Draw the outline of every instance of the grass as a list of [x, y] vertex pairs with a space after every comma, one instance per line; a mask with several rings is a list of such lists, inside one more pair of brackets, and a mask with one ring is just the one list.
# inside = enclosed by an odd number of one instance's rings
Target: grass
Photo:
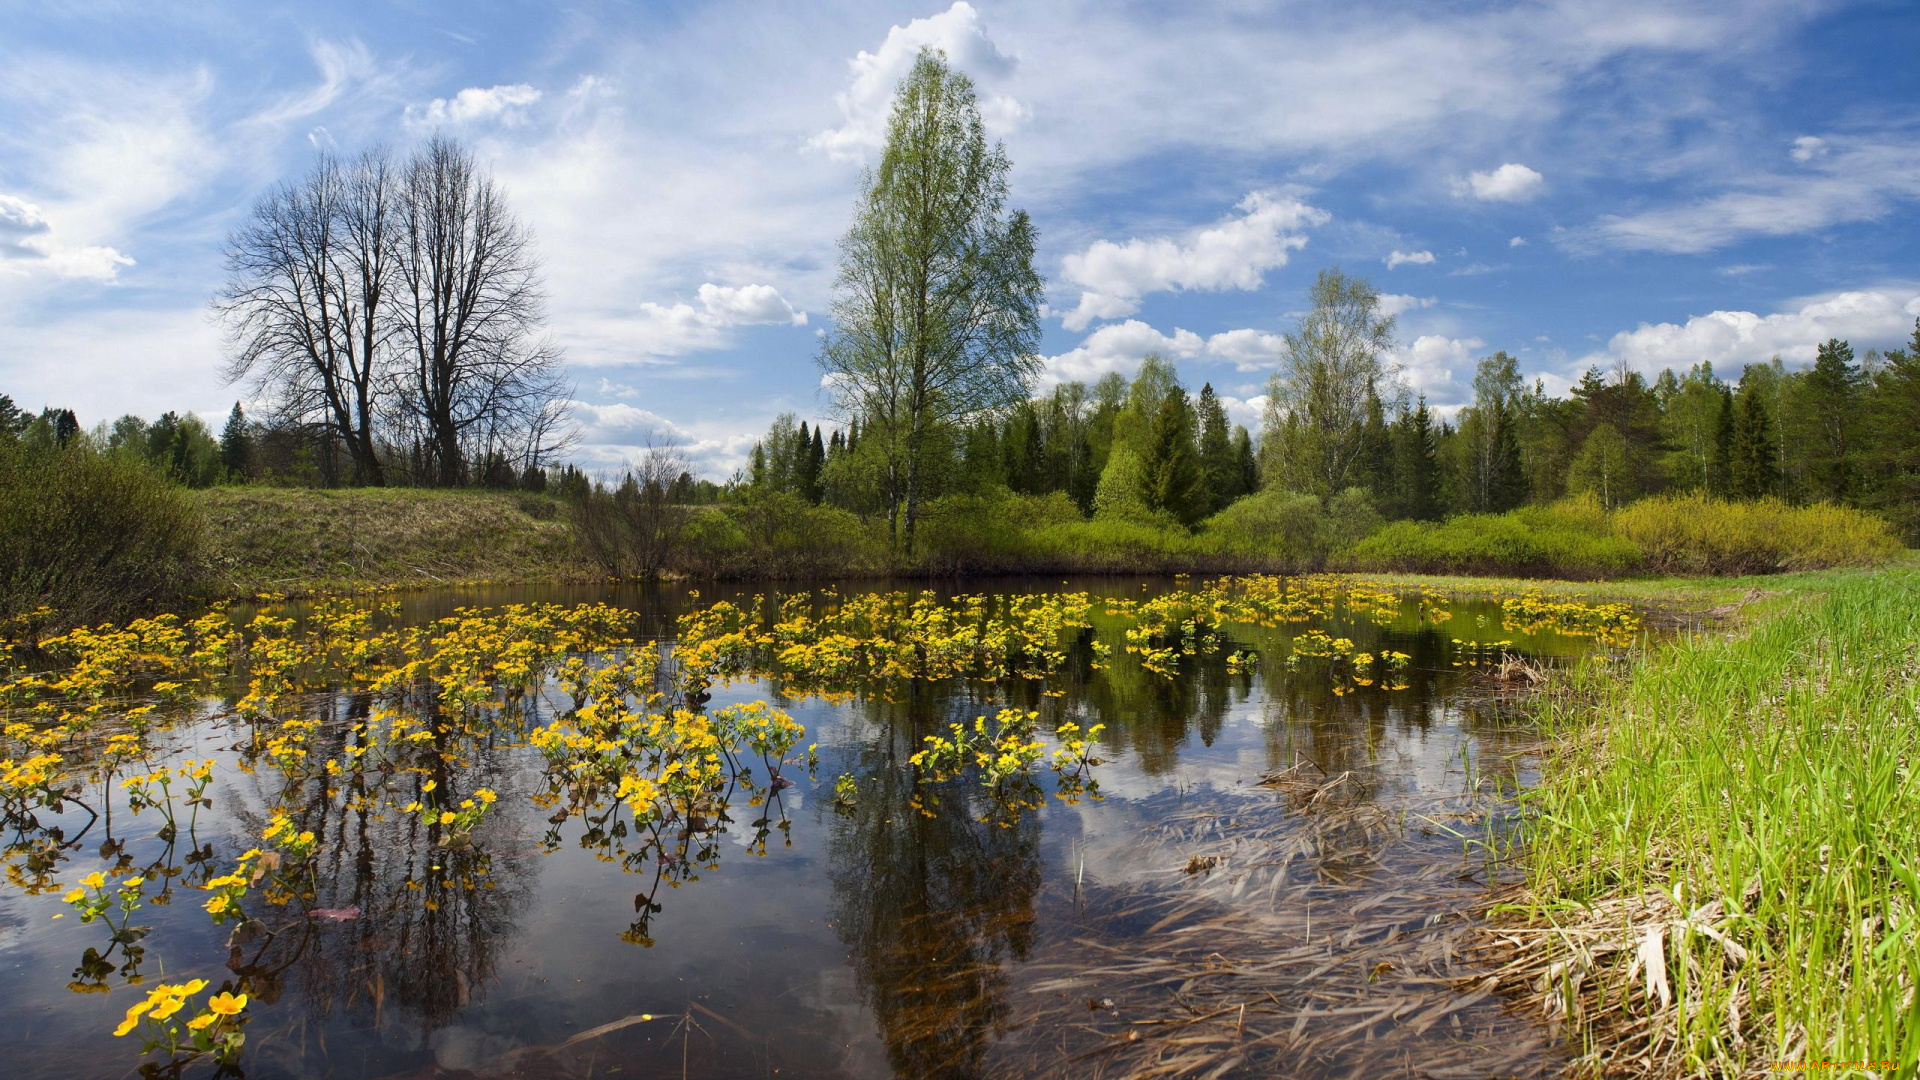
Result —
[[214, 588], [229, 595], [277, 592], [339, 591], [373, 587], [442, 585], [455, 583], [578, 580], [601, 577], [578, 552], [556, 498], [515, 493], [408, 489], [331, 490], [236, 487], [192, 492], [206, 516]]
[[[1762, 1077], [1778, 1062], [1898, 1062], [1893, 1068], [1837, 1068], [1825, 1075], [1911, 1075], [1920, 1057], [1920, 857], [1920, 798], [1911, 773], [1920, 756], [1920, 574], [1909, 555], [1900, 569], [1770, 576], [1734, 623], [1653, 646], [1628, 663], [1594, 661], [1576, 672], [1567, 691], [1541, 699], [1540, 717], [1557, 746], [1542, 785], [1527, 797], [1534, 813], [1524, 856], [1528, 877], [1525, 897], [1505, 908], [1511, 960], [1502, 977], [1565, 1022], [1588, 1074]], [[1737, 580], [1702, 589], [1671, 583], [1632, 583], [1645, 597], [1699, 600], [1743, 587]]]

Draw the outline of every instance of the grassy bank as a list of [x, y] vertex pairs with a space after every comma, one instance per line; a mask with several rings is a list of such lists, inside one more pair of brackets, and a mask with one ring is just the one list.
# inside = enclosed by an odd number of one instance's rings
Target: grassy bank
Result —
[[[1657, 646], [1626, 663], [1589, 663], [1564, 692], [1542, 699], [1539, 714], [1558, 745], [1543, 784], [1533, 794], [1526, 897], [1506, 909], [1507, 982], [1567, 1024], [1584, 1071], [1605, 1075], [1762, 1077], [1779, 1062], [1898, 1062], [1898, 1066], [1838, 1068], [1823, 1075], [1912, 1075], [1920, 1055], [1920, 858], [1920, 798], [1911, 773], [1920, 756], [1920, 573], [1909, 566], [1876, 573], [1849, 571], [1776, 577], [1728, 623]], [[1686, 596], [1688, 588], [1670, 583], [1659, 590], [1667, 600]]]
[[543, 496], [466, 490], [384, 489], [331, 490], [236, 487], [191, 492], [207, 519], [208, 588], [226, 595], [400, 586], [405, 587], [483, 581], [555, 581], [601, 577], [578, 551], [558, 500]]
[[[922, 524], [918, 558], [899, 564], [889, 558], [884, 522], [786, 495], [753, 494], [739, 502], [693, 508], [650, 507], [642, 501], [621, 512], [590, 516], [602, 528], [585, 534], [602, 542], [583, 544], [579, 513], [553, 497], [479, 490], [226, 488], [191, 493], [208, 520], [212, 592], [298, 591], [477, 580], [521, 581], [604, 577], [655, 571], [705, 578], [1294, 572], [1331, 568], [1376, 573], [1443, 572], [1617, 580], [1628, 575], [1656, 575], [1654, 581], [1681, 581], [1675, 574], [1754, 572], [1876, 562], [1899, 550], [1885, 525], [1856, 511], [1724, 503], [1696, 499], [1651, 500], [1611, 515], [1579, 501], [1433, 524], [1396, 522], [1383, 526], [1362, 501], [1268, 492], [1238, 502], [1191, 530], [1160, 518], [1084, 518], [1065, 496], [955, 496], [933, 502]], [[604, 494], [595, 503], [622, 510], [618, 499]]]

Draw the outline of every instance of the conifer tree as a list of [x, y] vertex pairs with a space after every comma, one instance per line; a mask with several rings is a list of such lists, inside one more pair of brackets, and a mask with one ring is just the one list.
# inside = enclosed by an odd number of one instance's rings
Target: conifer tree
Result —
[[1233, 443], [1233, 453], [1236, 463], [1236, 485], [1232, 495], [1236, 499], [1253, 493], [1259, 489], [1260, 484], [1257, 456], [1253, 446], [1250, 431], [1244, 426], [1236, 426]]
[[1423, 395], [1413, 410], [1403, 413], [1395, 425], [1395, 469], [1397, 493], [1394, 508], [1397, 515], [1415, 520], [1438, 520], [1441, 510], [1440, 473], [1438, 461], [1438, 437]]
[[1729, 457], [1729, 493], [1735, 498], [1752, 499], [1779, 493], [1781, 479], [1770, 417], [1762, 393], [1752, 387], [1744, 387], [1738, 398], [1739, 409], [1732, 436]]
[[220, 451], [221, 463], [228, 479], [236, 482], [243, 481], [248, 477], [252, 456], [252, 433], [240, 402], [236, 401], [220, 436]]
[[1191, 524], [1204, 514], [1201, 468], [1194, 442], [1192, 410], [1185, 393], [1176, 386], [1163, 397], [1149, 424], [1145, 462], [1145, 495], [1148, 509], [1169, 512], [1183, 524]]
[[1199, 454], [1202, 476], [1202, 499], [1205, 514], [1211, 514], [1223, 508], [1238, 495], [1240, 466], [1235, 456], [1226, 413], [1210, 383], [1205, 383], [1202, 389], [1196, 410], [1199, 426]]

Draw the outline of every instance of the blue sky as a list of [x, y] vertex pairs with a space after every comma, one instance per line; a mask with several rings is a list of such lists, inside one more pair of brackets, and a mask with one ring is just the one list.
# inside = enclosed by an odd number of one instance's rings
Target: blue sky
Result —
[[435, 127], [462, 137], [487, 161], [538, 238], [550, 292], [550, 327], [576, 379], [584, 464], [614, 467], [652, 434], [679, 439], [708, 475], [725, 476], [776, 412], [826, 413], [813, 356], [860, 168], [875, 155], [891, 90], [921, 44], [939, 45], [978, 81], [984, 114], [1013, 157], [1015, 201], [1035, 216], [1050, 299], [1044, 342], [1050, 380], [1131, 370], [1149, 349], [1173, 356], [1191, 388], [1211, 380], [1243, 423], [1257, 419], [1263, 385], [1315, 271], [1331, 264], [1372, 279], [1398, 311], [1402, 378], [1443, 407], [1468, 398], [1473, 359], [1503, 347], [1556, 388], [1590, 364], [1657, 369], [1710, 359], [1724, 375], [1776, 354], [1800, 364], [1830, 335], [1863, 349], [1899, 345], [1920, 313], [1920, 8], [1909, 1], [1732, 0], [1170, 5], [1140, 3], [622, 4], [0, 3], [0, 389], [27, 405], [66, 404], [88, 424], [121, 413], [192, 409], [217, 420], [244, 391], [220, 380], [221, 337], [206, 304], [221, 278], [221, 241], [265, 186], [305, 169], [318, 147], [404, 146]]

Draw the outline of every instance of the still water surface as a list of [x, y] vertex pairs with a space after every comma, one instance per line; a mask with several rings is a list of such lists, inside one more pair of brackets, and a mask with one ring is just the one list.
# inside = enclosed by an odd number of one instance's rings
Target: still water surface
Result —
[[[1368, 650], [1410, 653], [1404, 686], [1339, 684], [1320, 665], [1284, 663], [1295, 627], [1229, 627], [1233, 647], [1157, 676], [1122, 654], [1098, 669], [1087, 646], [1103, 628], [1076, 637], [1063, 670], [1044, 680], [896, 684], [838, 697], [791, 696], [764, 678], [714, 687], [708, 708], [771, 699], [805, 726], [819, 763], [784, 768], [791, 785], [757, 806], [740, 797], [713, 831], [685, 837], [681, 854], [626, 859], [580, 815], [559, 821], [531, 801], [544, 761], [509, 738], [476, 753], [454, 784], [502, 796], [466, 851], [440, 852], [399, 821], [356, 815], [315, 789], [321, 887], [261, 956], [212, 925], [190, 889], [143, 908], [146, 978], [221, 980], [246, 964], [256, 990], [241, 1068], [247, 1078], [772, 1077], [1543, 1075], [1557, 1060], [1545, 1034], [1477, 986], [1463, 916], [1501, 876], [1486, 856], [1529, 773], [1529, 734], [1476, 701], [1472, 643], [1506, 641], [1502, 653], [1558, 663], [1594, 647], [1587, 638], [1504, 627], [1498, 602], [1461, 599], [1436, 623], [1412, 596], [1389, 621], [1336, 611], [1312, 624]], [[104, 928], [69, 917], [60, 897], [0, 883], [0, 1075], [38, 1080], [133, 1076], [141, 1048], [110, 1031], [142, 993], [117, 973], [91, 980], [108, 991], [76, 993], [87, 948], [105, 948]], [[258, 841], [273, 785], [239, 768], [240, 724], [210, 699], [203, 718], [160, 737], [167, 755], [216, 760], [212, 805], [171, 848], [122, 801], [96, 822], [77, 810], [39, 820], [70, 842], [62, 883], [95, 869], [175, 862], [198, 848], [221, 866]], [[998, 813], [963, 779], [927, 796], [905, 764], [925, 735], [1009, 704], [1041, 712], [1043, 734], [1063, 720], [1102, 724], [1097, 798], [1053, 798], [1053, 774], [1037, 769], [1038, 808]], [[681, 613], [751, 589], [667, 586], [640, 589], [497, 588], [402, 595], [401, 618], [423, 622], [464, 605], [598, 600], [639, 611], [645, 633], [669, 640]], [[1139, 599], [1176, 586], [1168, 580], [968, 582], [967, 592], [1069, 590]], [[835, 808], [833, 780], [849, 772], [860, 785], [855, 808]], [[1224, 656], [1242, 648], [1270, 659], [1237, 671]], [[447, 885], [462, 874], [485, 879], [477, 889]], [[346, 699], [321, 710], [344, 717], [357, 707]]]

